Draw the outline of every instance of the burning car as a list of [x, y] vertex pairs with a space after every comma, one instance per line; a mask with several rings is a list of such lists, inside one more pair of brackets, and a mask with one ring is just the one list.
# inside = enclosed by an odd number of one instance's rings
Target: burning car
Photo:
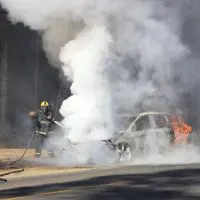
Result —
[[[175, 145], [180, 143], [180, 137], [184, 142], [188, 142], [189, 137], [191, 132], [191, 127], [187, 123], [182, 120], [181, 123], [177, 124], [179, 118], [179, 123], [180, 121], [180, 117], [176, 118], [171, 114], [163, 112], [145, 112], [140, 114], [137, 116], [128, 116], [120, 117], [117, 123], [117, 131], [111, 138], [103, 140], [103, 142], [117, 156], [119, 161], [128, 161], [132, 159], [132, 158], [136, 158], [149, 153], [162, 153], [167, 151]], [[69, 145], [73, 151], [77, 152], [78, 146], [83, 143], [75, 143], [69, 140]]]
[[127, 123], [127, 128], [114, 135], [113, 137], [106, 141], [117, 153], [120, 159], [130, 160], [132, 158], [145, 153], [153, 149], [157, 151], [162, 151], [170, 147], [174, 143], [175, 139], [175, 135], [171, 125], [170, 124], [168, 116], [170, 116], [166, 113], [156, 112], [144, 112], [146, 113], [141, 113], [136, 117], [130, 117], [124, 121], [128, 122]]

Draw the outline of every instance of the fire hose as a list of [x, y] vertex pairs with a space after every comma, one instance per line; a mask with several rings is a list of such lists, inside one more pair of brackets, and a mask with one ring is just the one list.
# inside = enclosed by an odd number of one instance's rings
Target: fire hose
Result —
[[[27, 144], [23, 153], [18, 159], [11, 162], [7, 163], [4, 164], [4, 169], [9, 169], [14, 167], [14, 163], [15, 164], [20, 161], [22, 160], [29, 148], [35, 136], [35, 132], [33, 132], [30, 139]], [[0, 173], [0, 177], [8, 175], [12, 173], [16, 173], [24, 171], [23, 167], [22, 169], [20, 169], [8, 172], [1, 174]], [[65, 127], [60, 123], [56, 121], [54, 121], [54, 123], [63, 128]], [[0, 178], [0, 182], [7, 182], [7, 180], [5, 179]]]
[[[14, 164], [20, 161], [25, 155], [28, 149], [31, 144], [31, 143], [33, 140], [35, 136], [35, 132], [33, 132], [29, 141], [27, 144], [25, 149], [22, 155], [16, 160], [11, 162], [8, 166], [8, 168], [13, 167], [13, 163]], [[60, 126], [60, 127], [64, 128], [64, 126], [58, 122], [54, 120], [53, 122]]]
[[35, 133], [33, 132], [29, 141], [27, 144], [25, 149], [22, 155], [16, 160], [11, 162], [11, 163], [8, 165], [12, 167], [15, 163], [19, 162], [25, 155], [29, 147], [30, 146], [33, 139], [35, 135]]
[[[34, 131], [31, 136], [31, 138], [27, 144], [25, 149], [23, 153], [18, 159], [11, 162], [7, 163], [4, 164], [4, 169], [9, 169], [14, 168], [14, 164], [20, 161], [25, 155], [35, 135]], [[20, 169], [19, 169], [8, 172], [1, 174], [0, 173], [0, 177], [8, 175], [12, 173], [18, 173], [24, 171], [24, 168]], [[5, 179], [0, 178], [0, 182], [7, 182], [7, 180]]]

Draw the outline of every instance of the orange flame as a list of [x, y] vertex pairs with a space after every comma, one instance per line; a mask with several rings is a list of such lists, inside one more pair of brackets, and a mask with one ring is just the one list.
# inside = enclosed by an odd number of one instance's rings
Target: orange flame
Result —
[[181, 117], [172, 116], [171, 122], [171, 126], [175, 134], [175, 144], [186, 143], [187, 143], [187, 140], [189, 135], [192, 131], [192, 127], [184, 121], [185, 120]]

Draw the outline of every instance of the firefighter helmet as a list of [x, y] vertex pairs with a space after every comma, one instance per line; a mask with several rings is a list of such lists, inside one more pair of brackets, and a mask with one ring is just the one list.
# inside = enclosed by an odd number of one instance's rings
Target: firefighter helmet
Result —
[[46, 101], [42, 101], [40, 105], [42, 107], [48, 107], [49, 105], [50, 104]]

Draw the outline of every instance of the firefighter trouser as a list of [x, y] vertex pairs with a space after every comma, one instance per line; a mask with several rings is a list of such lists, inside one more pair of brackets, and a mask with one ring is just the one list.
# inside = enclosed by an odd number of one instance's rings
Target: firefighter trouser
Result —
[[35, 153], [35, 157], [40, 157], [41, 155], [42, 150], [44, 143], [45, 136], [38, 134], [36, 134], [36, 144]]
[[[45, 139], [49, 138], [47, 136], [39, 135], [41, 134], [36, 134], [36, 144], [35, 153], [35, 157], [40, 157], [41, 155], [44, 144]], [[52, 148], [48, 148], [48, 154], [50, 157], [54, 157], [54, 149]]]

